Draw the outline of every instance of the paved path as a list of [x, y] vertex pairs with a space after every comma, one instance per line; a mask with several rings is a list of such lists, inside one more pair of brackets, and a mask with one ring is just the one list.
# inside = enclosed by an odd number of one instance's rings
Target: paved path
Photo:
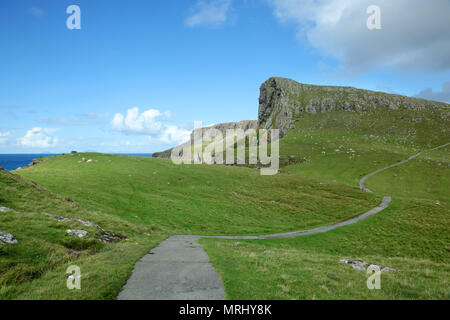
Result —
[[172, 236], [153, 249], [136, 264], [132, 275], [118, 297], [119, 300], [225, 300], [225, 295], [223, 286], [218, 276], [209, 260], [208, 256], [202, 247], [197, 242], [198, 237], [186, 236]]
[[[391, 197], [386, 196], [378, 206], [356, 217], [331, 225], [313, 229], [267, 235], [253, 236], [203, 236], [185, 235], [173, 236], [162, 242], [136, 264], [132, 275], [117, 298], [121, 300], [225, 300], [225, 293], [220, 279], [209, 260], [208, 256], [197, 240], [201, 238], [234, 239], [262, 239], [298, 237], [327, 232], [345, 226], [357, 223], [387, 208], [392, 201]], [[387, 169], [401, 165], [421, 155], [421, 152], [400, 162], [375, 171], [362, 178], [360, 182], [360, 188], [367, 192], [371, 192], [365, 185], [365, 181], [374, 175]], [[446, 146], [450, 143], [429, 150], [435, 150]]]
[[[399, 162], [395, 164], [393, 164], [377, 170], [367, 175], [360, 180], [360, 189], [364, 191], [369, 192], [371, 193], [372, 191], [368, 189], [365, 185], [365, 181], [369, 178], [381, 172], [394, 167], [401, 165], [410, 161], [416, 158], [421, 155], [424, 151], [419, 152], [419, 153], [412, 156], [405, 160]], [[448, 145], [450, 145], [450, 142], [443, 145], [434, 148], [426, 151], [433, 151], [444, 147]]]

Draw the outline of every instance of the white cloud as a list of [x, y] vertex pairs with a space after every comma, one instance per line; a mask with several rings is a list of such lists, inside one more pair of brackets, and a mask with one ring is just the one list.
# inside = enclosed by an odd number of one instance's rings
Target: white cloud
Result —
[[174, 125], [170, 125], [165, 128], [160, 137], [160, 140], [167, 143], [175, 143], [180, 144], [190, 140], [190, 137], [191, 131], [184, 129]]
[[150, 109], [140, 114], [138, 106], [128, 110], [126, 117], [120, 113], [116, 113], [112, 121], [112, 126], [113, 130], [133, 134], [142, 134], [151, 135], [157, 133], [161, 130], [162, 126], [161, 122], [155, 119], [161, 115], [160, 110]]
[[54, 133], [57, 129], [42, 128], [36, 127], [28, 130], [24, 137], [18, 139], [18, 144], [26, 147], [43, 148], [56, 147], [59, 141], [57, 137], [49, 136]]
[[162, 112], [155, 109], [150, 109], [140, 113], [138, 107], [127, 110], [126, 116], [121, 113], [116, 113], [111, 123], [111, 127], [115, 131], [121, 132], [130, 135], [143, 135], [154, 138], [165, 143], [180, 143], [189, 140], [191, 131], [190, 131], [178, 126], [165, 123], [163, 121], [172, 117], [170, 111]]
[[450, 103], [450, 81], [448, 81], [442, 84], [442, 90], [440, 91], [435, 91], [434, 92], [432, 88], [427, 88], [423, 90], [416, 95], [416, 97], [422, 98], [430, 100], [440, 101], [448, 103]]
[[10, 132], [0, 132], [0, 146], [1, 144], [5, 144], [10, 141], [11, 136]]
[[[275, 16], [282, 22], [293, 22], [297, 25], [299, 37], [306, 40], [314, 47], [320, 50], [325, 56], [336, 59], [342, 64], [343, 71], [354, 73], [358, 73], [384, 67], [390, 67], [398, 69], [431, 72], [437, 72], [450, 69], [450, 42], [448, 36], [450, 32], [450, 24], [448, 20], [450, 13], [450, 1], [444, 0], [423, 1], [418, 0], [269, 0], [273, 7]], [[381, 10], [381, 30], [369, 30], [366, 25], [369, 15], [365, 12], [369, 5], [378, 5]]]
[[197, 2], [193, 9], [193, 14], [185, 20], [186, 25], [190, 27], [199, 26], [219, 26], [223, 24], [227, 21], [229, 12], [231, 7], [232, 0], [197, 0]]

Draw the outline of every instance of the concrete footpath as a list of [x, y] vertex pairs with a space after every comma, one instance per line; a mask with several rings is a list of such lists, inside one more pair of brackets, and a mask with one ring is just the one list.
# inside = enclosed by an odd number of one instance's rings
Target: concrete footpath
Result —
[[198, 237], [190, 236], [172, 236], [153, 249], [136, 264], [132, 275], [117, 298], [120, 300], [225, 300], [225, 295], [224, 288], [220, 279], [209, 260], [209, 258], [202, 246], [197, 243]]

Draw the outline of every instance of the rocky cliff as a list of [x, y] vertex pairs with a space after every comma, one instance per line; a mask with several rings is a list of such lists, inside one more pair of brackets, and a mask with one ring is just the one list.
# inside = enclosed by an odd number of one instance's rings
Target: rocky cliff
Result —
[[[221, 130], [240, 128], [246, 130], [251, 128], [280, 129], [280, 138], [289, 132], [296, 118], [301, 117], [302, 114], [334, 111], [355, 112], [372, 112], [379, 109], [394, 110], [402, 108], [411, 110], [438, 109], [448, 110], [450, 106], [448, 104], [403, 96], [353, 88], [352, 87], [322, 86], [302, 84], [290, 79], [275, 77], [269, 79], [261, 85], [259, 102], [258, 121], [244, 121], [219, 124], [209, 127]], [[170, 158], [172, 148], [163, 152], [155, 153], [154, 157]], [[193, 132], [190, 137], [193, 141]]]
[[261, 85], [260, 92], [258, 119], [258, 127], [267, 129], [276, 128], [281, 130], [280, 136], [284, 136], [290, 129], [296, 117], [300, 116], [304, 113], [310, 113], [325, 112], [337, 110], [352, 112], [369, 112], [379, 108], [391, 109], [392, 110], [402, 108], [414, 110], [429, 109], [444, 109], [449, 108], [448, 104], [403, 96], [347, 87], [321, 86], [302, 84], [290, 79], [280, 78], [270, 78]]
[[191, 142], [195, 141], [194, 140], [194, 135], [197, 130], [210, 129], [216, 129], [224, 133], [229, 129], [241, 129], [245, 131], [249, 129], [256, 129], [258, 125], [258, 121], [256, 120], [242, 120], [244, 121], [236, 122], [232, 122], [217, 124], [203, 128], [194, 130], [191, 134]]
[[[229, 129], [241, 129], [245, 131], [249, 129], [256, 129], [258, 125], [258, 120], [244, 120], [237, 122], [232, 122], [217, 124], [203, 128], [197, 129], [192, 132], [190, 141], [189, 141], [177, 147], [181, 147], [187, 144], [194, 143], [194, 135], [196, 130], [211, 129], [217, 129], [224, 133]], [[154, 153], [152, 157], [166, 158], [170, 158], [171, 154], [172, 148], [162, 152]]]

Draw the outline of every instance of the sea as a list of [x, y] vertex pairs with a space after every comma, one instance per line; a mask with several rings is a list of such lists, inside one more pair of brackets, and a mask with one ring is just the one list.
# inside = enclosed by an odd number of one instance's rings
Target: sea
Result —
[[[52, 156], [56, 156], [60, 154], [0, 154], [0, 166], [6, 170], [11, 171], [20, 168], [24, 167], [32, 162], [32, 160], [38, 158]], [[142, 154], [144, 153], [137, 154], [117, 153], [117, 155], [135, 156], [146, 157], [152, 157], [152, 154]]]

